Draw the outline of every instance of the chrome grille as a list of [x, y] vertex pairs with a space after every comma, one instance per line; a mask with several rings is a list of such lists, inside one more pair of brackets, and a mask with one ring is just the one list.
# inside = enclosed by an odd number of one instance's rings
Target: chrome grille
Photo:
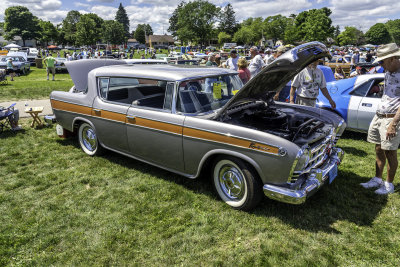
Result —
[[290, 184], [296, 182], [301, 174], [310, 172], [311, 169], [317, 168], [323, 164], [328, 157], [328, 153], [329, 147], [333, 147], [331, 145], [331, 140], [329, 135], [327, 138], [322, 141], [317, 143], [310, 147], [310, 151], [309, 154], [310, 158], [309, 162], [303, 171], [299, 172], [294, 172], [292, 176], [289, 180]]

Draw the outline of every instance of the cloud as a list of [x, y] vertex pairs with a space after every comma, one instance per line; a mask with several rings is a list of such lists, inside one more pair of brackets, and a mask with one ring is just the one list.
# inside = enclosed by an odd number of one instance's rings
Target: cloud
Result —
[[115, 1], [113, 0], [87, 0], [87, 2], [94, 2], [107, 3], [111, 3]]
[[341, 0], [331, 1], [331, 6], [328, 7], [332, 10], [331, 20], [332, 19], [334, 25], [339, 25], [343, 30], [345, 26], [352, 26], [360, 29], [365, 32], [372, 26], [376, 23], [381, 22], [385, 22], [389, 20], [389, 19], [398, 18], [398, 14], [400, 13], [400, 5], [393, 5], [393, 1], [389, 0], [382, 0], [377, 3], [376, 1], [366, 0], [355, 0], [349, 1]]
[[100, 17], [106, 20], [111, 20], [115, 19], [116, 11], [117, 13], [118, 8], [114, 7], [99, 5], [95, 6], [93, 6], [88, 10], [92, 13], [94, 13], [96, 14]]
[[74, 2], [74, 5], [78, 7], [86, 7], [84, 8], [90, 7], [90, 4], [87, 4], [79, 2]]

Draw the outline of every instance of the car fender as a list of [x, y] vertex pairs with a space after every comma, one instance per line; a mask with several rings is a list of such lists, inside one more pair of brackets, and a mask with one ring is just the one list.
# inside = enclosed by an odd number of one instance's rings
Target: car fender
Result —
[[202, 158], [199, 164], [199, 166], [196, 174], [194, 178], [197, 178], [200, 174], [203, 167], [209, 158], [215, 155], [224, 155], [236, 157], [241, 159], [252, 165], [259, 175], [260, 178], [261, 176], [261, 169], [260, 167], [254, 160], [247, 156], [241, 153], [234, 151], [223, 149], [215, 149], [206, 153]]

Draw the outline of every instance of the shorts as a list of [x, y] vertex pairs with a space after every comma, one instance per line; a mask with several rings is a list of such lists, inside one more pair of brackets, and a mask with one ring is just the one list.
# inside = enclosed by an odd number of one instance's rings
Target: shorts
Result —
[[316, 105], [316, 99], [314, 99], [304, 98], [300, 96], [296, 96], [296, 98], [295, 103], [301, 105], [315, 107]]
[[15, 72], [14, 69], [7, 69], [6, 72], [6, 74], [14, 73]]
[[54, 76], [55, 72], [55, 67], [47, 67], [46, 70], [47, 70], [47, 74], [49, 74], [51, 72]]
[[367, 141], [371, 143], [378, 144], [380, 144], [382, 150], [397, 150], [399, 146], [400, 142], [400, 125], [397, 125], [396, 130], [396, 136], [392, 138], [389, 140], [386, 139], [386, 135], [387, 129], [390, 123], [392, 122], [393, 118], [380, 118], [376, 115], [375, 115], [369, 126]]

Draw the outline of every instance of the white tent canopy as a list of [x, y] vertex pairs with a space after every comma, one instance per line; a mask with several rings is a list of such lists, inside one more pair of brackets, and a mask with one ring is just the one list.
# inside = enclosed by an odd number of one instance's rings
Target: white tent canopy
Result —
[[8, 49], [13, 48], [20, 48], [22, 47], [16, 44], [10, 44], [4, 47], [4, 48]]

